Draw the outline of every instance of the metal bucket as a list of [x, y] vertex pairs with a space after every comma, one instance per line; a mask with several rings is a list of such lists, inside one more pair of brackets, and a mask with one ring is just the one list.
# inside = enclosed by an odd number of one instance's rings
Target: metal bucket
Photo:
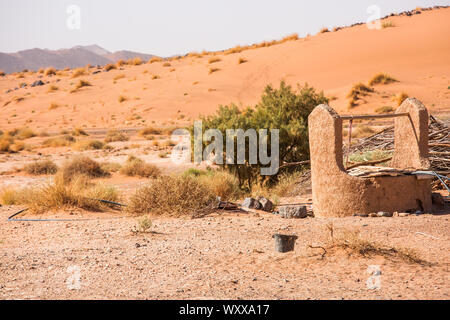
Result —
[[295, 242], [298, 237], [295, 235], [275, 234], [272, 236], [275, 240], [275, 250], [279, 252], [286, 252], [293, 251], [294, 249]]

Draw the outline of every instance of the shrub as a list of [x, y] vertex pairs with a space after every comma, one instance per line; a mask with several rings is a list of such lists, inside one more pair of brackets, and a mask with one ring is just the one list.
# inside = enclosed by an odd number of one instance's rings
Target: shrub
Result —
[[210, 67], [209, 74], [211, 74], [220, 70], [219, 68], [211, 68]]
[[365, 96], [369, 93], [373, 92], [374, 90], [371, 88], [360, 82], [354, 85], [351, 90], [347, 96], [347, 98], [350, 98], [356, 100], [358, 99], [360, 95]]
[[41, 187], [18, 189], [7, 189], [0, 192], [0, 199], [3, 204], [27, 205], [30, 211], [36, 213], [41, 213], [69, 208], [78, 208], [91, 211], [101, 211], [112, 206], [108, 204], [94, 199], [101, 199], [111, 201], [118, 201], [118, 193], [113, 187], [102, 184], [91, 184], [85, 177], [79, 176], [69, 182], [65, 181], [61, 175], [56, 175], [54, 182]]
[[385, 28], [394, 27], [396, 26], [393, 22], [389, 21], [384, 21], [382, 22], [382, 26], [383, 30]]
[[385, 73], [380, 73], [376, 75], [369, 81], [369, 86], [372, 86], [378, 84], [388, 84], [393, 82], [397, 82], [398, 81]]
[[129, 139], [129, 137], [123, 132], [116, 129], [112, 129], [108, 131], [105, 140], [105, 142], [123, 141], [128, 141]]
[[409, 97], [407, 93], [403, 92], [400, 93], [394, 97], [394, 99], [397, 103], [398, 106], [400, 106], [403, 102], [405, 100]]
[[113, 162], [104, 162], [100, 164], [101, 168], [106, 172], [118, 172], [121, 168], [122, 167], [119, 163]]
[[172, 65], [168, 62], [165, 62], [163, 65], [163, 67], [169, 67]]
[[117, 68], [116, 65], [112, 64], [107, 64], [106, 66], [105, 64], [104, 70], [108, 72], [109, 71]]
[[53, 110], [59, 108], [59, 105], [56, 103], [52, 102], [49, 107], [49, 110]]
[[241, 57], [240, 59], [239, 57], [238, 64], [242, 64], [248, 62], [246, 59]]
[[50, 68], [45, 69], [44, 75], [47, 76], [52, 75], [56, 75], [56, 69], [52, 67], [48, 67]]
[[83, 151], [90, 150], [97, 150], [101, 149], [105, 146], [104, 143], [98, 140], [83, 140], [76, 142], [73, 146], [75, 150]]
[[[296, 92], [282, 81], [278, 90], [269, 85], [266, 87], [260, 101], [255, 107], [241, 110], [234, 104], [227, 106], [220, 106], [215, 115], [202, 118], [203, 130], [216, 129], [221, 131], [224, 139], [223, 143], [225, 147], [226, 129], [254, 129], [257, 133], [259, 129], [275, 128], [279, 129], [279, 156], [280, 166], [284, 163], [304, 161], [309, 159], [308, 124], [308, 117], [312, 110], [319, 104], [328, 103], [328, 100], [322, 92], [317, 93], [314, 88], [310, 87], [306, 84], [298, 87]], [[260, 169], [264, 166], [260, 163], [250, 165], [247, 153], [245, 157], [245, 164], [237, 164], [237, 152], [234, 152], [233, 164], [226, 164], [222, 165], [236, 175], [240, 186], [246, 185], [250, 190], [254, 182], [262, 183], [266, 182], [275, 183], [278, 175], [263, 177], [259, 175]], [[268, 139], [270, 151], [270, 135]], [[287, 168], [286, 170], [293, 170], [296, 168]], [[191, 133], [193, 133], [193, 127], [190, 127]]]
[[211, 171], [205, 175], [199, 174], [198, 179], [204, 184], [212, 191], [214, 195], [220, 197], [224, 201], [239, 199], [243, 194], [242, 190], [240, 188], [238, 179], [233, 175], [225, 171], [220, 170], [218, 171]]
[[321, 33], [325, 33], [329, 32], [329, 29], [325, 27], [323, 28], [318, 32]]
[[25, 165], [23, 169], [29, 174], [36, 175], [49, 175], [54, 174], [57, 172], [58, 168], [54, 162], [50, 160], [45, 160], [43, 161], [36, 161], [32, 163]]
[[14, 133], [14, 137], [17, 139], [22, 140], [28, 139], [36, 136], [36, 133], [31, 129], [26, 127], [18, 130]]
[[148, 127], [147, 127], [141, 130], [140, 130], [138, 134], [141, 136], [152, 135], [158, 135], [162, 133], [161, 129], [160, 128], [150, 127], [152, 126]]
[[137, 219], [137, 231], [141, 233], [147, 233], [150, 229], [152, 226], [152, 221], [148, 215], [145, 215]]
[[78, 84], [74, 87], [76, 88], [71, 91], [72, 92], [76, 92], [77, 90], [82, 88], [83, 87], [93, 86], [92, 85], [90, 82], [83, 80], [79, 80]]
[[122, 95], [121, 94], [118, 98], [118, 102], [121, 103], [127, 100], [127, 97], [126, 97]]
[[217, 57], [213, 57], [209, 59], [208, 62], [210, 64], [214, 63], [222, 61], [221, 60], [221, 58]]
[[164, 214], [171, 215], [192, 214], [210, 207], [215, 201], [216, 197], [212, 191], [205, 185], [196, 179], [188, 176], [162, 176], [152, 181], [147, 185], [137, 190], [135, 194], [131, 196], [128, 208], [132, 213], [141, 214], [153, 213], [161, 215]]
[[163, 61], [163, 59], [159, 57], [152, 57], [149, 61], [149, 63], [151, 63]]
[[48, 92], [53, 92], [58, 90], [58, 87], [54, 85], [51, 85], [48, 90]]
[[75, 142], [75, 138], [69, 135], [62, 135], [64, 136], [57, 137], [53, 137], [45, 140], [42, 144], [46, 147], [58, 147], [69, 146], [73, 143]]
[[87, 132], [84, 129], [80, 128], [76, 128], [72, 131], [72, 135], [77, 136], [88, 136]]
[[4, 71], [2, 70], [0, 70], [0, 77], [4, 77], [6, 75]]
[[141, 58], [140, 57], [136, 57], [134, 58], [129, 60], [128, 63], [128, 64], [138, 66], [136, 65], [141, 65], [143, 62]]
[[152, 80], [160, 79], [160, 76], [158, 75], [152, 75]]
[[134, 156], [130, 156], [127, 160], [125, 164], [121, 169], [120, 172], [128, 176], [137, 176], [149, 178], [155, 178], [159, 176], [161, 172], [159, 168], [154, 165], [146, 163], [142, 160]]
[[95, 178], [104, 177], [109, 175], [109, 173], [103, 170], [99, 163], [85, 156], [78, 156], [74, 158], [69, 162], [65, 163], [61, 170], [63, 180], [67, 182], [72, 180], [76, 176], [82, 175], [86, 176], [90, 178]]
[[74, 78], [79, 77], [79, 76], [87, 74], [86, 73], [86, 72], [85, 68], [78, 68], [74, 70], [73, 69], [72, 78]]

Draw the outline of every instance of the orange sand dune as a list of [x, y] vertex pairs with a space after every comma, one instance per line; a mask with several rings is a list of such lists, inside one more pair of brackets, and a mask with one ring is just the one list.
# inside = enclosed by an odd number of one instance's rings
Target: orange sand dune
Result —
[[[220, 104], [236, 103], [245, 106], [257, 102], [265, 85], [270, 84], [277, 86], [281, 79], [292, 85], [306, 82], [319, 89], [323, 89], [327, 95], [335, 99], [329, 103], [340, 112], [351, 113], [368, 113], [381, 106], [397, 106], [392, 100], [392, 95], [404, 92], [421, 100], [431, 111], [439, 113], [450, 111], [450, 43], [448, 39], [450, 32], [450, 8], [423, 11], [421, 15], [389, 17], [396, 26], [379, 30], [370, 30], [364, 25], [321, 34], [272, 46], [226, 55], [222, 53], [216, 55], [221, 61], [209, 64], [210, 55], [199, 57], [187, 57], [169, 62], [171, 66], [164, 67], [162, 62], [132, 66], [124, 66], [122, 70], [114, 70], [93, 75], [94, 68], [89, 70], [91, 74], [71, 79], [71, 71], [63, 75], [41, 78], [51, 83], [39, 87], [14, 90], [6, 94], [5, 90], [17, 88], [23, 82], [30, 84], [37, 79], [37, 74], [27, 74], [24, 79], [11, 74], [0, 79], [0, 128], [5, 129], [27, 125], [34, 128], [53, 129], [76, 127], [138, 127], [152, 124], [161, 125], [184, 124], [202, 114], [212, 114]], [[346, 96], [353, 84], [360, 82], [366, 83], [378, 72], [385, 72], [400, 81], [392, 84], [375, 86], [375, 92], [354, 108], [349, 111]], [[80, 79], [89, 81], [92, 85], [70, 93]], [[50, 93], [48, 89], [52, 84], [59, 89]], [[239, 65], [239, 58], [244, 58], [248, 61]], [[119, 103], [119, 95], [127, 99]], [[152, 80], [152, 75], [159, 75], [159, 79]], [[210, 68], [220, 69], [210, 74]], [[123, 78], [114, 80], [121, 73]], [[52, 102], [56, 106], [49, 111]], [[24, 98], [20, 102], [15, 98]]]

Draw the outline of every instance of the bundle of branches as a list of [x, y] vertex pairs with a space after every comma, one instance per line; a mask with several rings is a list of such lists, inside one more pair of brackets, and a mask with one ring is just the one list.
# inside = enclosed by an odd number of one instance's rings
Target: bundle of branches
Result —
[[[441, 121], [430, 115], [429, 128], [429, 156], [431, 167], [430, 169], [442, 175], [450, 176], [450, 121], [445, 122]], [[350, 147], [350, 154], [358, 152], [377, 150], [390, 151], [394, 150], [394, 126], [390, 126], [377, 133], [365, 138], [359, 139], [356, 144]], [[344, 154], [348, 152], [347, 147], [344, 147]]]

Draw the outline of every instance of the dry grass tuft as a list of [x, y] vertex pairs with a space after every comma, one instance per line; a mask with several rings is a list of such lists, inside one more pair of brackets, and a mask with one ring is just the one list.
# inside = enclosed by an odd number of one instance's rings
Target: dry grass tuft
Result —
[[112, 69], [117, 69], [116, 65], [114, 64], [108, 64], [104, 66], [104, 70], [107, 71], [114, 70]]
[[222, 61], [221, 60], [221, 58], [217, 57], [213, 57], [209, 59], [208, 62], [210, 64], [214, 63]]
[[241, 57], [240, 59], [239, 57], [238, 64], [242, 64], [248, 62], [248, 60], [245, 60], [247, 59]]
[[6, 74], [3, 70], [0, 70], [0, 77], [4, 77]]
[[123, 132], [116, 129], [112, 129], [107, 132], [106, 137], [104, 141], [108, 143], [108, 142], [121, 141], [128, 141], [129, 139], [129, 137]]
[[356, 255], [369, 258], [375, 256], [381, 256], [391, 260], [398, 260], [410, 263], [414, 263], [424, 265], [429, 265], [430, 263], [420, 258], [419, 254], [413, 250], [408, 248], [395, 247], [362, 238], [359, 231], [351, 230], [342, 230], [341, 232], [337, 232], [332, 224], [328, 224], [327, 227], [330, 235], [330, 239], [325, 252], [322, 257], [326, 256], [326, 252], [336, 249], [343, 249], [349, 256]]
[[59, 108], [59, 104], [52, 102], [49, 107], [49, 110], [53, 110]]
[[49, 94], [50, 92], [54, 92], [58, 90], [60, 88], [56, 87], [58, 86], [53, 85], [49, 86], [48, 90]]
[[213, 205], [216, 200], [214, 193], [204, 184], [195, 178], [187, 176], [163, 176], [151, 181], [148, 185], [137, 190], [135, 194], [130, 197], [128, 210], [136, 214], [143, 214], [152, 213], [162, 215], [175, 215], [192, 214], [207, 209]]
[[325, 33], [329, 32], [329, 29], [325, 27], [323, 28], [318, 32], [321, 33]]
[[405, 100], [409, 97], [407, 93], [403, 92], [399, 93], [399, 94], [395, 96], [393, 100], [397, 103], [398, 106], [400, 106], [403, 102]]
[[56, 173], [58, 169], [57, 165], [52, 161], [50, 160], [45, 160], [41, 161], [36, 161], [32, 163], [28, 164], [24, 166], [23, 170], [29, 174], [34, 175], [51, 175]]
[[153, 57], [147, 62], [151, 64], [152, 63], [163, 61], [163, 59], [159, 57]]
[[45, 69], [44, 74], [46, 76], [52, 75], [56, 75], [56, 69], [52, 67], [48, 67], [50, 68]]
[[142, 64], [143, 62], [141, 58], [140, 57], [136, 57], [127, 61], [128, 64], [131, 65], [137, 66]]
[[146, 163], [142, 160], [138, 158], [130, 155], [125, 164], [121, 169], [120, 172], [125, 175], [130, 176], [136, 176], [150, 178], [154, 178], [159, 177], [161, 173], [160, 169], [154, 165]]
[[75, 138], [70, 135], [65, 135], [58, 137], [54, 137], [47, 139], [44, 141], [43, 141], [42, 145], [46, 147], [63, 147], [72, 145], [75, 141]]
[[75, 78], [86, 74], [86, 69], [84, 68], [76, 68], [78, 69], [74, 69], [72, 74], [72, 78]]
[[118, 102], [121, 103], [127, 100], [128, 100], [128, 98], [122, 95], [121, 94], [118, 98]]
[[380, 73], [376, 75], [369, 81], [369, 86], [372, 86], [378, 84], [387, 84], [398, 81], [387, 74], [385, 73]]
[[107, 171], [103, 170], [100, 164], [86, 156], [78, 156], [74, 158], [69, 162], [65, 163], [61, 169], [63, 180], [67, 182], [72, 180], [76, 176], [82, 175], [86, 176], [90, 178], [98, 178], [108, 176], [109, 174]]
[[392, 22], [390, 21], [383, 21], [382, 23], [382, 27], [383, 29], [393, 27], [397, 26]]
[[92, 184], [85, 176], [78, 176], [69, 182], [65, 181], [61, 175], [56, 175], [54, 182], [42, 187], [18, 189], [5, 189], [0, 192], [0, 200], [3, 204], [14, 205], [26, 205], [32, 213], [41, 213], [63, 209], [78, 208], [90, 211], [102, 211], [112, 206], [94, 199], [101, 199], [111, 201], [118, 201], [119, 197], [115, 188], [101, 184]]
[[220, 70], [219, 68], [211, 68], [210, 67], [209, 74], [211, 74]]
[[80, 128], [76, 128], [72, 131], [72, 135], [77, 136], [88, 136], [88, 134], [84, 129]]
[[76, 142], [73, 146], [74, 149], [80, 151], [92, 150], [96, 150], [103, 149], [105, 146], [106, 145], [102, 142], [98, 140], [81, 140], [77, 142]]

